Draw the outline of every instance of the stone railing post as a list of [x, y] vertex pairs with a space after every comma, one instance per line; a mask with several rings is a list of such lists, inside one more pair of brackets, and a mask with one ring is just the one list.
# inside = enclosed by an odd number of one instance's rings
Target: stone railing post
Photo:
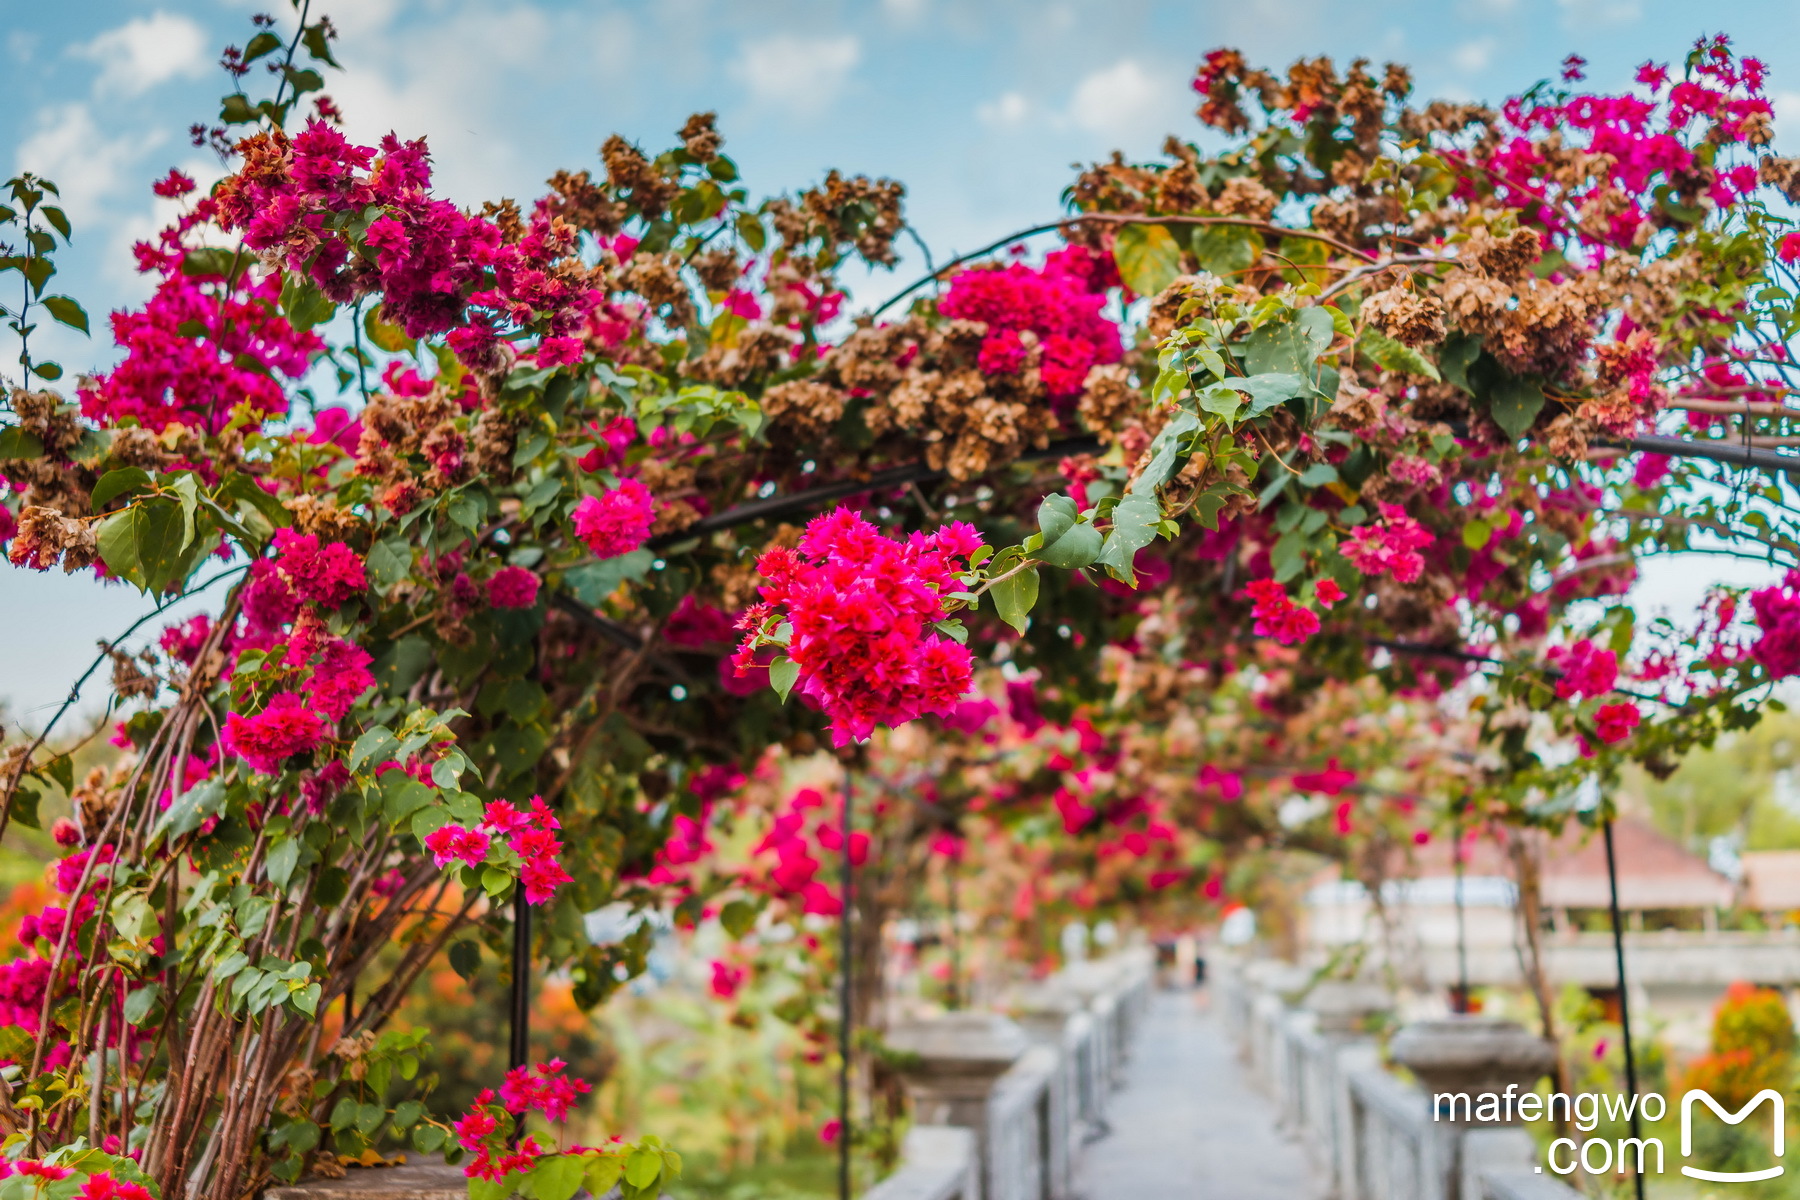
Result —
[[1531, 1165], [1535, 1146], [1528, 1132], [1508, 1119], [1504, 1106], [1495, 1105], [1497, 1120], [1476, 1120], [1481, 1095], [1504, 1096], [1510, 1084], [1516, 1092], [1528, 1090], [1554, 1068], [1556, 1049], [1549, 1041], [1531, 1034], [1516, 1022], [1473, 1016], [1459, 1016], [1407, 1025], [1390, 1041], [1390, 1055], [1418, 1078], [1427, 1095], [1443, 1145], [1440, 1161], [1446, 1166], [1445, 1193], [1449, 1200], [1483, 1200], [1482, 1172]]
[[1024, 1054], [1032, 1042], [1021, 1027], [1001, 1014], [965, 1011], [903, 1021], [891, 1028], [884, 1039], [888, 1048], [909, 1058], [899, 1070], [912, 1103], [914, 1121], [919, 1124], [956, 1126], [974, 1130], [984, 1182], [990, 1160], [989, 1102], [998, 1081]]
[[1394, 997], [1381, 985], [1366, 982], [1326, 980], [1317, 985], [1306, 998], [1305, 1005], [1315, 1016], [1317, 1033], [1325, 1043], [1329, 1095], [1324, 1098], [1328, 1123], [1328, 1167], [1336, 1185], [1336, 1195], [1342, 1200], [1354, 1199], [1357, 1175], [1355, 1123], [1349, 1079], [1352, 1072], [1379, 1066], [1379, 1048], [1370, 1031], [1374, 1021], [1392, 1011]]
[[1052, 981], [1018, 993], [1010, 1012], [1034, 1043], [1054, 1050], [1058, 1060], [1048, 1099], [1049, 1135], [1045, 1149], [1045, 1171], [1051, 1200], [1060, 1200], [1070, 1194], [1074, 1146], [1082, 1140], [1083, 1126], [1099, 1125], [1099, 1097], [1085, 1095], [1084, 1071], [1088, 1069], [1093, 1040], [1093, 1021], [1079, 998]]

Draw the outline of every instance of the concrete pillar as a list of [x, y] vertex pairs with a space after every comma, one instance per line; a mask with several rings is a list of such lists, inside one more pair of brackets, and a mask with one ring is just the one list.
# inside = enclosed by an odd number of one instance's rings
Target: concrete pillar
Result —
[[898, 1067], [912, 1103], [914, 1124], [957, 1126], [975, 1131], [985, 1180], [989, 1158], [989, 1101], [996, 1083], [1030, 1047], [1032, 1041], [1018, 1024], [998, 1013], [963, 1011], [905, 1021], [891, 1028], [884, 1039], [889, 1049], [905, 1057]]
[[1482, 1122], [1472, 1116], [1483, 1094], [1503, 1095], [1510, 1084], [1516, 1092], [1530, 1089], [1554, 1068], [1556, 1049], [1548, 1040], [1534, 1036], [1517, 1023], [1500, 1019], [1465, 1015], [1407, 1025], [1389, 1043], [1392, 1058], [1412, 1071], [1430, 1098], [1445, 1094], [1470, 1097], [1466, 1109], [1460, 1102], [1436, 1109], [1434, 1125], [1441, 1133], [1439, 1161], [1446, 1165], [1445, 1193], [1449, 1200], [1483, 1200], [1477, 1177], [1482, 1170], [1531, 1165], [1533, 1145], [1528, 1133], [1509, 1120], [1502, 1105], [1498, 1121]]
[[1324, 980], [1306, 997], [1305, 1007], [1313, 1013], [1317, 1032], [1327, 1041], [1331, 1094], [1327, 1098], [1330, 1142], [1326, 1155], [1339, 1197], [1354, 1197], [1357, 1176], [1354, 1121], [1349, 1082], [1351, 1072], [1380, 1066], [1379, 1046], [1372, 1034], [1378, 1021], [1393, 1010], [1394, 998], [1386, 988], [1373, 982]]

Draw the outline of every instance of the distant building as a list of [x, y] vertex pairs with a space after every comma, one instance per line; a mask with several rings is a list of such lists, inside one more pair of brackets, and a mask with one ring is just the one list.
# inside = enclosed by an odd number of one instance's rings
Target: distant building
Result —
[[[1301, 943], [1317, 961], [1362, 944], [1375, 958], [1388, 958], [1402, 980], [1446, 999], [1465, 973], [1471, 987], [1525, 987], [1526, 942], [1517, 912], [1518, 889], [1509, 848], [1484, 837], [1463, 844], [1460, 882], [1449, 842], [1433, 842], [1395, 861], [1381, 894], [1386, 923], [1362, 883], [1334, 877], [1319, 879], [1305, 896], [1301, 920]], [[1800, 927], [1758, 932], [1721, 931], [1719, 915], [1739, 905], [1739, 887], [1707, 863], [1640, 820], [1622, 816], [1614, 826], [1620, 908], [1626, 930], [1626, 965], [1634, 1010], [1665, 1023], [1676, 1046], [1704, 1046], [1706, 1021], [1723, 988], [1737, 979], [1791, 990], [1800, 983]], [[1553, 986], [1582, 985], [1616, 1013], [1618, 998], [1604, 843], [1599, 833], [1571, 822], [1556, 839], [1532, 830], [1518, 833], [1539, 867], [1544, 968]], [[1750, 906], [1766, 912], [1800, 911], [1800, 851], [1758, 867], [1758, 854], [1743, 855]]]

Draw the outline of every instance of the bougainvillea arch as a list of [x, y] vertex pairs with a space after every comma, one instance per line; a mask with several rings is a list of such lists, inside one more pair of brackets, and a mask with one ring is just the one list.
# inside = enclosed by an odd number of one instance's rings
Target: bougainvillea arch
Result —
[[[52, 391], [62, 368], [31, 357], [28, 327], [39, 315], [85, 327], [85, 312], [47, 288], [57, 236], [68, 238], [53, 190], [26, 175], [0, 214], [20, 238], [23, 352], [0, 435], [0, 540], [22, 569], [88, 571], [163, 599], [223, 584], [215, 611], [161, 632], [155, 650], [113, 654], [117, 763], [77, 780], [65, 745], [17, 738], [0, 767], [7, 824], [65, 796], [57, 899], [27, 924], [26, 953], [0, 966], [0, 1120], [36, 1161], [84, 1144], [105, 1184], [220, 1200], [384, 1136], [464, 1149], [493, 1196], [556, 1157], [597, 1193], [653, 1193], [678, 1160], [656, 1141], [563, 1150], [507, 1136], [528, 1111], [556, 1119], [577, 1089], [554, 1063], [516, 1073], [455, 1124], [412, 1099], [383, 1106], [420, 1047], [413, 1035], [380, 1032], [430, 962], [503, 958], [512, 912], [534, 911], [534, 951], [593, 1005], [643, 967], [649, 930], [596, 946], [582, 915], [612, 903], [722, 923], [748, 941], [743, 963], [719, 962], [713, 990], [728, 996], [754, 961], [754, 930], [841, 906], [824, 855], [861, 854], [884, 883], [857, 904], [895, 904], [969, 855], [999, 926], [1031, 958], [1056, 914], [1110, 908], [1193, 914], [1228, 898], [1247, 859], [1275, 845], [1311, 845], [1365, 864], [1430, 838], [1448, 796], [1460, 822], [1559, 820], [1558, 798], [1632, 759], [1664, 772], [1690, 747], [1755, 720], [1775, 682], [1799, 669], [1800, 575], [1740, 600], [1720, 592], [1693, 628], [1639, 629], [1622, 598], [1643, 555], [1694, 548], [1799, 567], [1786, 404], [1800, 239], [1776, 199], [1800, 197], [1800, 165], [1770, 152], [1771, 112], [1757, 60], [1705, 40], [1621, 94], [1586, 89], [1576, 59], [1561, 76], [1501, 106], [1414, 102], [1405, 70], [1298, 62], [1283, 77], [1209, 53], [1195, 78], [1200, 120], [1228, 137], [1223, 153], [1171, 137], [1160, 162], [1096, 164], [1071, 189], [1045, 254], [956, 263], [885, 311], [860, 315], [836, 281], [851, 260], [888, 268], [905, 225], [902, 187], [836, 173], [797, 196], [755, 198], [706, 114], [654, 157], [616, 136], [600, 148], [601, 170], [561, 171], [541, 199], [463, 211], [433, 193], [428, 147], [396, 135], [360, 146], [339, 130], [323, 73], [335, 68], [328, 22], [262, 21], [227, 59], [235, 90], [199, 132], [222, 155], [223, 179], [207, 190], [177, 171], [153, 186], [184, 206], [171, 226], [136, 249], [155, 291], [144, 305], [112, 316], [113, 369]], [[845, 839], [779, 765], [833, 747], [857, 760], [880, 799], [867, 826]], [[768, 821], [747, 863], [716, 854], [708, 831], [725, 817]], [[272, 61], [277, 91], [244, 92], [249, 63]], [[349, 995], [357, 1001], [334, 1042], [321, 1015]]]

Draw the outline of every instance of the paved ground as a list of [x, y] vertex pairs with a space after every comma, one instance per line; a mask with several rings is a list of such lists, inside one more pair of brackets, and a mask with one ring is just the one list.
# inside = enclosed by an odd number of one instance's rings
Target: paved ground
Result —
[[1324, 1176], [1297, 1142], [1277, 1130], [1276, 1106], [1268, 1096], [1252, 1087], [1223, 1030], [1206, 1012], [1206, 995], [1158, 991], [1131, 1053], [1125, 1088], [1113, 1095], [1107, 1117], [1112, 1133], [1078, 1151], [1074, 1191], [1081, 1200], [1323, 1200], [1328, 1191]]

